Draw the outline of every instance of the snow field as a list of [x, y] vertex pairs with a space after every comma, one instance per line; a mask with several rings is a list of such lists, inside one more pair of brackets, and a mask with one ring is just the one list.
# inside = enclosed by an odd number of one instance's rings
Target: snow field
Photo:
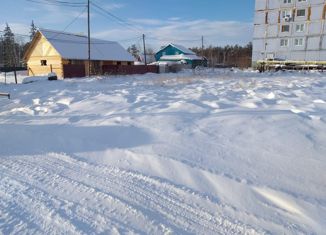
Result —
[[82, 79], [59, 81], [40, 81], [28, 84], [10, 85], [0, 84], [0, 91], [12, 93], [12, 100], [0, 99], [0, 231], [4, 234], [51, 234], [58, 233], [81, 234], [300, 234], [323, 234], [326, 229], [326, 164], [325, 160], [326, 152], [326, 76], [321, 73], [289, 73], [259, 74], [249, 71], [208, 70], [171, 74]]

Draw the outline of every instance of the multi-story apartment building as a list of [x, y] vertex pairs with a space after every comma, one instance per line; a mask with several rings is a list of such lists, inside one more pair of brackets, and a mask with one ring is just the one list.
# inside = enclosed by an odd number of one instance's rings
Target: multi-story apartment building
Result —
[[260, 61], [270, 61], [275, 60], [284, 61], [291, 61], [295, 63], [326, 63], [326, 27], [325, 23], [326, 11], [326, 0], [256, 0], [254, 26], [253, 49], [253, 65]]

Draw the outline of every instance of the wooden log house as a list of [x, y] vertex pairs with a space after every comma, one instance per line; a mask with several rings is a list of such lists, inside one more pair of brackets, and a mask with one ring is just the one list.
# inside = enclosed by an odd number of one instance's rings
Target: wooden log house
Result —
[[[35, 34], [30, 46], [26, 52], [24, 58], [27, 64], [28, 72], [29, 76], [33, 76], [46, 75], [51, 72], [56, 73], [57, 76], [62, 78], [71, 77], [82, 77], [88, 75], [88, 39], [86, 36], [51, 30], [41, 29]], [[134, 57], [126, 51], [119, 43], [112, 41], [108, 41], [96, 39], [91, 39], [91, 72], [93, 75], [102, 74], [102, 67], [106, 65], [134, 65]]]

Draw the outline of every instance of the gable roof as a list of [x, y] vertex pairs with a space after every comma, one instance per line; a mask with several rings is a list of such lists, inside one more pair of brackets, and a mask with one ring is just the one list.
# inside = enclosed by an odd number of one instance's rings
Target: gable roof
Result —
[[169, 44], [157, 52], [156, 54], [162, 51], [168, 47], [171, 46], [176, 48], [183, 52], [183, 54], [190, 55], [196, 55], [196, 53], [185, 47], [181, 45], [171, 43]]
[[[88, 37], [81, 35], [74, 34], [63, 32], [44, 29], [40, 29], [39, 31], [49, 42], [61, 56], [63, 59], [88, 60]], [[91, 38], [91, 60], [117, 61], [134, 61], [134, 58], [118, 43], [113, 41], [109, 41]]]

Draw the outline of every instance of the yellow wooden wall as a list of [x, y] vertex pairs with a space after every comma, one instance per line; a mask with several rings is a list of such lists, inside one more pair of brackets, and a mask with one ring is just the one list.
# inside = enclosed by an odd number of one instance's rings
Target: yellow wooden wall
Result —
[[[51, 64], [52, 66], [52, 71], [57, 74], [58, 77], [63, 77], [63, 72], [62, 59], [60, 55], [52, 46], [46, 39], [43, 35], [39, 34], [38, 37], [33, 44], [30, 49], [31, 50], [29, 56], [28, 54], [27, 63], [29, 76], [47, 75], [47, 74], [51, 72]], [[41, 60], [47, 60], [47, 66], [42, 66], [41, 64]]]

